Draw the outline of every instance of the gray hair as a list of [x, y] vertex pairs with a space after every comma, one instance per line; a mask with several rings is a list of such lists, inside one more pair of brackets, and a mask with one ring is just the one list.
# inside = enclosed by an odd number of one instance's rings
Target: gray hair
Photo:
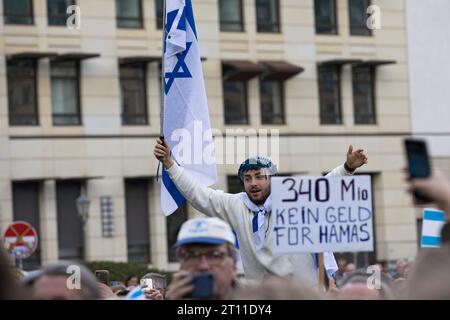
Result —
[[61, 260], [44, 266], [40, 269], [36, 271], [30, 273], [22, 279], [22, 283], [25, 285], [31, 286], [39, 279], [44, 276], [62, 276], [69, 277], [71, 272], [68, 272], [69, 267], [74, 265], [80, 268], [81, 292], [84, 300], [94, 300], [102, 298], [99, 291], [98, 286], [98, 282], [96, 278], [88, 268], [76, 262], [72, 261], [65, 260]]
[[[367, 284], [368, 279], [374, 275], [367, 273], [365, 269], [359, 269], [351, 274], [345, 277], [340, 281], [339, 280], [338, 286], [341, 288], [348, 284]], [[395, 298], [394, 290], [390, 280], [387, 276], [381, 273], [380, 276], [380, 282], [381, 288], [379, 289], [380, 295], [380, 300], [394, 300]]]

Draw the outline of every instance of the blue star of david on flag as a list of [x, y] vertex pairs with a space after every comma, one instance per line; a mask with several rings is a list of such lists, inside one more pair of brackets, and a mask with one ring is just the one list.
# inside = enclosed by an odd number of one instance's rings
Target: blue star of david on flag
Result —
[[[176, 78], [192, 78], [192, 75], [189, 70], [187, 65], [186, 64], [185, 59], [189, 51], [192, 44], [192, 42], [187, 42], [186, 45], [186, 50], [176, 55], [178, 61], [174, 68], [175, 69], [171, 72], [166, 72], [165, 75], [165, 79], [169, 81], [165, 81], [165, 92], [166, 96], [169, 93], [170, 89]], [[183, 71], [178, 71], [181, 69]]]
[[[164, 140], [170, 147], [172, 151], [172, 157], [176, 163], [199, 184], [206, 187], [214, 184], [217, 180], [217, 170], [214, 158], [213, 138], [212, 136], [200, 53], [193, 9], [191, 0], [165, 0], [166, 21], [164, 35], [164, 49], [162, 93], [163, 97], [163, 132]], [[161, 189], [161, 208], [166, 216], [174, 212], [187, 201], [178, 188], [167, 170], [163, 166]], [[179, 133], [188, 134], [192, 139], [177, 139]]]

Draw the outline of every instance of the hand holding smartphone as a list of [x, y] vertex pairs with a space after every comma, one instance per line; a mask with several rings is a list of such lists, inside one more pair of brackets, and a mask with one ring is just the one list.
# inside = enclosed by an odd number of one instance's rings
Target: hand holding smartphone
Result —
[[154, 281], [150, 278], [142, 278], [140, 281], [140, 285], [143, 290], [145, 291], [149, 291], [153, 289], [154, 289], [153, 282]]
[[212, 297], [213, 293], [214, 283], [214, 279], [213, 274], [209, 273], [200, 273], [196, 275], [195, 275], [192, 282], [194, 286], [194, 288], [192, 292], [186, 296], [186, 298], [197, 299], [208, 299]]
[[95, 270], [95, 275], [97, 279], [99, 282], [104, 284], [108, 286], [109, 286], [109, 271], [107, 270]]
[[[410, 179], [423, 178], [427, 178], [431, 176], [431, 167], [428, 153], [426, 144], [424, 140], [408, 138], [404, 140], [407, 159], [409, 174]], [[415, 189], [413, 193], [416, 203], [421, 204], [432, 202], [432, 199], [426, 195], [427, 194], [419, 189]]]

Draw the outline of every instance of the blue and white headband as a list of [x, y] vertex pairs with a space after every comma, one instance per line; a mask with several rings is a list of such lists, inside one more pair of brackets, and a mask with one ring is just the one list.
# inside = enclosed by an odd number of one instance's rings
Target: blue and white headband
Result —
[[263, 168], [267, 169], [270, 175], [275, 175], [278, 173], [277, 166], [273, 164], [271, 160], [267, 158], [259, 156], [255, 156], [257, 157], [252, 157], [244, 161], [240, 166], [238, 171], [238, 175], [241, 181], [243, 181], [245, 172], [251, 170]]

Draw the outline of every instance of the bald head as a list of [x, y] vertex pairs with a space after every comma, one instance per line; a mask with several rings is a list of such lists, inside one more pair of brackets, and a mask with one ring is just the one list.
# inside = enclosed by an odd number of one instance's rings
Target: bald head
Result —
[[381, 298], [379, 290], [372, 288], [363, 283], [349, 283], [340, 289], [340, 291], [338, 295], [338, 299], [345, 300], [378, 300]]

